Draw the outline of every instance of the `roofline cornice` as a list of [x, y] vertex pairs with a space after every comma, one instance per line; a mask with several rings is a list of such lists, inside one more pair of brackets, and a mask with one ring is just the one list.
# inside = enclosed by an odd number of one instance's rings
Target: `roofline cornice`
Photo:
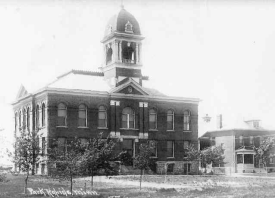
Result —
[[139, 41], [144, 39], [146, 38], [140, 35], [131, 34], [121, 33], [120, 33], [116, 31], [117, 32], [114, 32], [111, 34], [105, 37], [101, 40], [101, 43], [103, 43], [107, 41], [108, 40], [110, 40], [115, 37], [118, 38], [124, 38], [128, 40], [130, 39], [134, 41]]

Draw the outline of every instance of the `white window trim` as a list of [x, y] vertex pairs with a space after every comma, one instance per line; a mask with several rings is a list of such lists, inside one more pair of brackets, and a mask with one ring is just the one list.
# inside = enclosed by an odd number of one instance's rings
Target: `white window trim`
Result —
[[174, 148], [174, 143], [176, 142], [172, 141], [171, 140], [172, 144], [172, 147], [173, 155], [166, 158], [175, 158], [174, 151], [175, 151]]
[[[63, 126], [59, 126], [59, 125], [56, 127], [60, 127], [67, 128], [67, 116], [68, 112], [67, 109], [67, 105], [63, 103], [61, 103], [65, 105], [65, 108], [63, 109], [64, 108], [59, 109], [58, 107], [58, 112], [60, 110], [66, 110], [66, 116], [64, 117], [65, 119], [65, 125]], [[61, 116], [56, 116], [59, 117]], [[61, 104], [60, 102], [59, 104]]]
[[[85, 109], [83, 108], [79, 108], [79, 111], [81, 111], [85, 110], [85, 116], [86, 116], [85, 121], [85, 126], [78, 126], [78, 128], [88, 128], [88, 123], [87, 119], [88, 115], [87, 112], [87, 106], [83, 104], [85, 107]], [[79, 115], [78, 118], [79, 120]]]
[[121, 115], [127, 115], [127, 121], [126, 119], [127, 124], [127, 128], [120, 128], [123, 129], [135, 129], [135, 113], [133, 113], [133, 119], [134, 123], [133, 126], [134, 124], [133, 128], [130, 128], [130, 122], [129, 117], [130, 119], [130, 114], [124, 114], [124, 113]]
[[[105, 107], [104, 106], [104, 110], [100, 110], [99, 108], [99, 112], [104, 112], [106, 120], [105, 118], [105, 126], [101, 127], [98, 127], [98, 129], [108, 129], [107, 122], [107, 111]], [[99, 116], [98, 119], [99, 121]]]
[[[158, 126], [157, 128], [157, 119], [158, 121], [157, 117], [157, 113], [156, 112], [154, 113], [149, 113], [149, 127], [150, 125], [150, 115], [155, 115], [155, 128], [151, 128], [148, 130], [157, 130]], [[154, 109], [154, 111], [155, 111], [155, 110]]]
[[[172, 114], [168, 113], [170, 114], [167, 113], [167, 118], [168, 116], [168, 115], [172, 115], [172, 125], [173, 125], [172, 129], [167, 130], [169, 129], [166, 130], [169, 131], [174, 131], [174, 112], [175, 111], [169, 110], [172, 111]], [[167, 122], [168, 122], [168, 121], [167, 120]]]

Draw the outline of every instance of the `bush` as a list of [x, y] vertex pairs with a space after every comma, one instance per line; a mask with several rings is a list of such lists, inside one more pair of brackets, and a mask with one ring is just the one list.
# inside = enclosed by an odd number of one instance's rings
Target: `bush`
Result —
[[0, 173], [0, 182], [8, 182], [8, 178], [7, 180], [6, 174], [2, 173]]

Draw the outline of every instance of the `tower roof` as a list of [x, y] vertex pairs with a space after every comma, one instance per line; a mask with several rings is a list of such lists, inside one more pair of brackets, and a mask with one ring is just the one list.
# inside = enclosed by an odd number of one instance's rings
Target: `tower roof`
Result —
[[[132, 14], [125, 10], [123, 6], [122, 5], [120, 12], [112, 17], [107, 24], [105, 31], [104, 38], [108, 37], [109, 36], [113, 33], [115, 32], [118, 33], [123, 33], [133, 35], [141, 35], [141, 33], [138, 21], [136, 19]], [[129, 29], [127, 28], [128, 26], [129, 28]]]

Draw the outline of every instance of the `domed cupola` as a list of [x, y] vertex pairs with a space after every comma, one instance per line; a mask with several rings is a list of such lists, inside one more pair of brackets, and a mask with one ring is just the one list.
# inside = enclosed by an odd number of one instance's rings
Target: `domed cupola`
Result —
[[103, 61], [101, 69], [104, 73], [105, 78], [110, 80], [114, 86], [122, 79], [129, 77], [136, 79], [137, 82], [140, 82], [142, 77], [141, 73], [142, 61], [141, 62], [142, 40], [145, 38], [141, 36], [140, 26], [138, 22], [134, 16], [122, 7], [118, 14], [112, 17], [107, 24], [106, 29], [105, 27], [104, 37], [102, 41], [103, 45]]
[[109, 21], [105, 29], [104, 39], [108, 39], [107, 38], [112, 36], [114, 32], [119, 33], [132, 34], [137, 35], [141, 35], [141, 33], [138, 21], [135, 18], [132, 14], [127, 11], [122, 7], [122, 8], [118, 14], [113, 16]]

